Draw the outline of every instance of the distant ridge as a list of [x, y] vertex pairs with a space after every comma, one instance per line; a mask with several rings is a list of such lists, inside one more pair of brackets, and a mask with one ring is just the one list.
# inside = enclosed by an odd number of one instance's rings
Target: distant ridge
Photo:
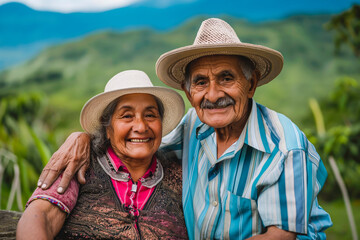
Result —
[[[174, 3], [166, 7], [159, 7], [156, 0], [147, 0], [136, 4], [103, 12], [89, 13], [63, 13], [44, 11], [37, 11], [19, 3], [8, 3], [0, 6], [0, 70], [28, 59], [46, 47], [52, 45], [87, 35], [95, 32], [112, 30], [117, 31], [123, 31], [141, 28], [150, 28], [159, 31], [169, 31], [181, 25], [186, 21], [197, 16], [221, 17], [228, 16], [244, 19], [251, 22], [255, 22], [281, 19], [296, 13], [306, 14], [335, 13], [352, 6], [349, 1], [321, 0], [313, 1], [310, 6], [303, 6], [303, 1], [295, 1], [290, 4], [286, 0], [264, 1], [260, 5], [258, 0], [249, 1], [241, 0], [199, 0], [186, 3]], [[323, 13], [324, 5], [325, 1], [327, 11]], [[359, 3], [359, 0], [352, 0]]]
[[[38, 11], [32, 9], [20, 3], [11, 3], [0, 5], [0, 47], [8, 47], [34, 43], [40, 41], [59, 41], [81, 36], [96, 31], [107, 29], [117, 30], [121, 31], [141, 27], [148, 27], [157, 30], [169, 30], [178, 26], [193, 17], [200, 15], [216, 16], [227, 15], [245, 19], [249, 21], [261, 21], [274, 20], [287, 17], [291, 14], [313, 14], [334, 13], [336, 8], [331, 6], [327, 12], [321, 12], [315, 0], [313, 9], [306, 12], [297, 2], [290, 4], [286, 1], [281, 0], [276, 2], [279, 6], [272, 4], [263, 4], [256, 7], [256, 1], [233, 1], [225, 0], [221, 1], [215, 0], [200, 0], [189, 3], [181, 3], [168, 6], [164, 8], [151, 6], [151, 1], [148, 1], [116, 9], [103, 12], [91, 13], [72, 13], [66, 14], [54, 12]], [[329, 1], [329, 6], [330, 4], [335, 1]]]
[[[23, 92], [40, 91], [49, 97], [49, 102], [54, 110], [64, 113], [63, 118], [69, 121], [78, 122], [78, 115], [83, 104], [92, 96], [102, 91], [107, 80], [120, 71], [128, 69], [139, 69], [148, 73], [154, 84], [160, 86], [165, 86], [155, 75], [155, 62], [160, 55], [170, 50], [191, 44], [196, 34], [199, 25], [205, 16], [195, 18], [168, 32], [161, 32], [150, 29], [140, 29], [132, 31], [120, 32], [109, 31], [89, 35], [79, 39], [47, 48], [25, 63], [0, 72], [0, 96], [14, 92]], [[315, 96], [320, 99], [324, 96], [328, 96], [336, 79], [345, 75], [360, 80], [359, 60], [355, 58], [348, 48], [343, 48], [340, 55], [334, 55], [333, 33], [325, 30], [323, 26], [330, 20], [331, 15], [302, 16], [298, 15], [282, 20], [256, 24], [240, 19], [232, 17], [224, 17], [234, 28], [243, 42], [258, 44], [270, 47], [279, 51], [283, 54], [285, 61], [284, 67], [280, 75], [274, 81], [257, 89], [255, 98], [258, 102], [283, 113], [300, 123], [302, 118], [308, 111], [308, 99]]]

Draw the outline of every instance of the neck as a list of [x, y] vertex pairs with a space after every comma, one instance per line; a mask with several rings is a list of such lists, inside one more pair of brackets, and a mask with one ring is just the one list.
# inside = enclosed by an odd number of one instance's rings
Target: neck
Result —
[[143, 177], [146, 172], [149, 168], [151, 164], [153, 157], [152, 157], [148, 159], [135, 159], [121, 158], [121, 160], [128, 170], [130, 174], [133, 181], [136, 182], [142, 177]]
[[220, 157], [232, 144], [238, 140], [245, 126], [250, 114], [252, 105], [252, 103], [249, 99], [249, 104], [248, 104], [246, 113], [244, 114], [240, 120], [232, 123], [222, 128], [217, 128], [215, 129], [217, 141], [217, 158], [221, 158]]

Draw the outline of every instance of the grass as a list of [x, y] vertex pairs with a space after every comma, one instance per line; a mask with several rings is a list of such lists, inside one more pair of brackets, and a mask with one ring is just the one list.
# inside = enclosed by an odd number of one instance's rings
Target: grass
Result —
[[[353, 240], [352, 235], [344, 203], [342, 200], [336, 200], [338, 201], [328, 202], [321, 201], [320, 204], [330, 215], [333, 222], [333, 226], [326, 231], [327, 239], [330, 240]], [[360, 199], [352, 200], [352, 208], [358, 235], [360, 234]]]

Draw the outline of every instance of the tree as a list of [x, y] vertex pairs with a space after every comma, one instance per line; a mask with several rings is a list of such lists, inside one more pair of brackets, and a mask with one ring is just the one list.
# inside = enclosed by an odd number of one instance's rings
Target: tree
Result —
[[360, 57], [360, 5], [354, 5], [351, 9], [333, 17], [329, 23], [325, 26], [329, 30], [334, 30], [336, 31], [334, 39], [335, 43], [336, 52], [339, 52], [342, 45], [344, 44], [349, 46], [357, 57]]

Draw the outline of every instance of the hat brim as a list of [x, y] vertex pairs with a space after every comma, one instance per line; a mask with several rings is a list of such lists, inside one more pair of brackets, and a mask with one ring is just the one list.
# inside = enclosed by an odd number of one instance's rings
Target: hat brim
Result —
[[254, 63], [260, 74], [260, 77], [257, 86], [263, 85], [273, 80], [281, 72], [283, 65], [283, 57], [281, 53], [275, 50], [259, 45], [244, 43], [235, 43], [231, 44], [220, 44], [212, 45], [214, 44], [193, 45], [182, 47], [165, 53], [158, 58], [156, 65], [156, 73], [160, 80], [162, 80], [167, 86], [182, 90], [181, 85], [185, 78], [185, 70], [187, 65], [192, 61], [203, 56], [216, 55], [237, 55], [247, 57]]
[[83, 129], [88, 133], [93, 134], [99, 129], [100, 125], [100, 118], [105, 108], [114, 100], [120, 97], [128, 94], [139, 93], [150, 94], [158, 98], [163, 103], [164, 109], [164, 115], [162, 121], [162, 136], [164, 136], [174, 129], [180, 121], [184, 114], [185, 109], [184, 104], [182, 97], [178, 93], [173, 90], [163, 87], [145, 87], [141, 88], [131, 88], [111, 91], [99, 94], [91, 98], [83, 107], [80, 116], [80, 123]]

